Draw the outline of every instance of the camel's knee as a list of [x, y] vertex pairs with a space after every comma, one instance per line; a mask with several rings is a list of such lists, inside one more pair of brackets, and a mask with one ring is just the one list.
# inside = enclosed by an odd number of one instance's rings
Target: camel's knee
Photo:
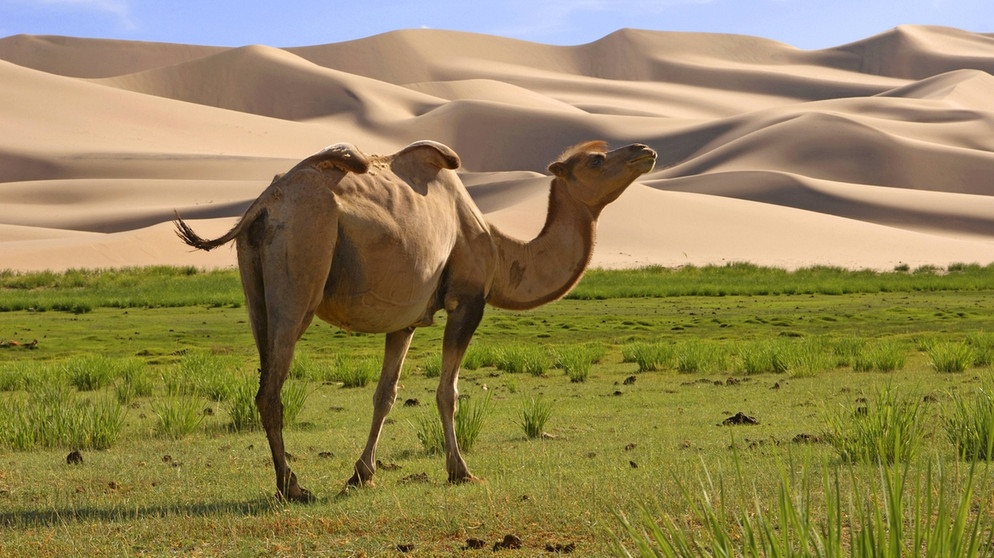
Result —
[[276, 424], [282, 423], [283, 406], [278, 392], [274, 395], [262, 391], [256, 396], [255, 403], [260, 415], [263, 425], [267, 427]]
[[436, 392], [436, 403], [440, 412], [445, 416], [448, 414], [450, 415], [454, 413], [456, 408], [458, 393], [454, 387], [446, 385], [441, 385]]
[[378, 389], [374, 392], [373, 399], [374, 408], [389, 411], [395, 403], [398, 392], [396, 385], [390, 388]]

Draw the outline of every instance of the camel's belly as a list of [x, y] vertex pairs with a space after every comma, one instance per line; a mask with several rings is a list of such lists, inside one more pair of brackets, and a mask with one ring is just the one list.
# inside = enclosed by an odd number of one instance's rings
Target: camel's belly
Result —
[[440, 259], [427, 263], [410, 261], [404, 254], [396, 254], [385, 260], [372, 265], [368, 259], [340, 257], [335, 260], [325, 288], [324, 297], [316, 312], [320, 318], [345, 329], [359, 332], [384, 333], [430, 323], [430, 316], [437, 307], [436, 300], [445, 262]]
[[366, 293], [361, 295], [336, 298], [326, 298], [318, 308], [316, 314], [323, 320], [349, 331], [372, 333], [386, 333], [423, 325], [429, 325], [434, 310], [433, 305], [434, 300], [433, 296], [401, 305], [389, 300], [381, 298], [373, 293]]
[[438, 198], [414, 196], [406, 184], [381, 206], [368, 204], [367, 200], [342, 199], [343, 214], [339, 222], [339, 232], [324, 293], [324, 299], [316, 312], [320, 318], [349, 330], [365, 332], [390, 332], [430, 322], [430, 315], [437, 308], [436, 300], [445, 267], [456, 243], [459, 232], [457, 217], [447, 205], [452, 205], [444, 195]]

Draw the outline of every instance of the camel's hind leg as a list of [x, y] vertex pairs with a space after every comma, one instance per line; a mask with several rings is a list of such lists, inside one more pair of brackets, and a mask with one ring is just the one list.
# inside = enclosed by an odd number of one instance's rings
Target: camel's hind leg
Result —
[[[295, 236], [293, 223], [286, 223], [281, 234], [263, 244], [239, 246], [239, 264], [254, 334], [260, 358], [260, 386], [255, 400], [271, 450], [279, 496], [289, 500], [306, 502], [312, 499], [311, 493], [301, 487], [287, 463], [283, 434], [283, 405], [281, 399], [281, 389], [288, 376], [296, 343], [312, 321], [314, 313], [321, 300], [337, 235], [337, 225], [332, 223], [330, 227], [308, 231], [309, 237]], [[292, 243], [293, 238], [307, 238], [307, 243]]]
[[404, 360], [409, 349], [414, 332], [414, 327], [387, 334], [384, 358], [381, 374], [373, 398], [374, 408], [371, 428], [364, 451], [355, 465], [354, 474], [347, 483], [352, 486], [360, 486], [370, 482], [376, 470], [375, 459], [375, 452], [383, 424], [395, 401], [397, 393], [397, 386]]

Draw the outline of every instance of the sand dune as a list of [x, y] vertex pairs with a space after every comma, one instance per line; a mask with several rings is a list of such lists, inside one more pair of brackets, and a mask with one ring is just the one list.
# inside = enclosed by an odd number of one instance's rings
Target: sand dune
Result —
[[750, 262], [791, 268], [816, 264], [876, 268], [994, 261], [994, 36], [938, 27], [907, 26], [830, 49], [807, 51], [758, 37], [622, 29], [586, 46], [561, 47], [459, 32], [409, 29], [342, 43], [284, 48], [256, 45], [235, 48], [30, 36], [0, 38], [0, 269], [24, 270], [171, 264], [234, 266], [234, 250], [195, 254], [173, 236], [170, 220], [176, 208], [207, 236], [224, 232], [275, 175], [329, 144], [347, 140], [368, 153], [390, 152], [416, 139], [433, 139], [451, 145], [463, 158], [462, 178], [491, 223], [523, 239], [539, 232], [546, 212], [549, 163], [569, 144], [592, 139], [649, 144], [660, 152], [659, 165], [604, 212], [593, 264], [612, 267]]

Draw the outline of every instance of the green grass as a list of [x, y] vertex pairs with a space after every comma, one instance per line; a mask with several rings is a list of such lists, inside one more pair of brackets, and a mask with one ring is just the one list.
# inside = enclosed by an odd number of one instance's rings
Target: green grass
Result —
[[878, 477], [869, 483], [853, 482], [854, 470], [833, 466], [817, 471], [806, 465], [799, 476], [780, 467], [779, 481], [773, 494], [768, 499], [741, 489], [747, 480], [739, 477], [728, 483], [705, 476], [703, 497], [686, 487], [683, 492], [684, 514], [643, 510], [635, 521], [624, 515], [619, 516], [620, 534], [615, 536], [614, 554], [627, 557], [808, 556], [835, 558], [858, 556], [884, 556], [967, 557], [990, 556], [993, 539], [991, 518], [975, 511], [977, 491], [989, 490], [989, 478], [970, 467], [964, 474], [946, 471], [939, 462], [928, 462], [922, 470], [905, 465], [880, 466]]
[[16, 450], [32, 450], [38, 448], [92, 449], [99, 450], [108, 449], [117, 442], [124, 426], [125, 410], [117, 401], [107, 396], [91, 400], [81, 398], [64, 385], [53, 384], [38, 389], [21, 399], [9, 398], [0, 407], [0, 446]]
[[553, 404], [540, 397], [530, 400], [522, 410], [521, 417], [521, 425], [527, 438], [541, 438], [545, 433], [546, 426], [552, 414], [553, 408]]
[[256, 405], [255, 398], [259, 388], [259, 379], [253, 376], [234, 377], [230, 398], [224, 404], [231, 421], [231, 428], [237, 432], [261, 428], [261, 419]]
[[379, 366], [377, 361], [370, 357], [356, 358], [343, 356], [337, 359], [335, 377], [337, 381], [341, 382], [343, 387], [348, 388], [358, 388], [365, 387], [372, 380], [377, 377], [379, 370]]
[[963, 372], [973, 365], [975, 358], [974, 350], [967, 341], [953, 343], [938, 343], [933, 345], [928, 348], [927, 353], [932, 365], [938, 372], [953, 373]]
[[626, 345], [623, 349], [623, 358], [625, 362], [635, 362], [638, 366], [638, 372], [644, 372], [661, 370], [669, 367], [674, 360], [675, 352], [672, 343], [666, 342], [653, 342], [639, 341]]
[[24, 273], [0, 270], [0, 311], [61, 311], [82, 314], [101, 307], [129, 308], [178, 307], [196, 305], [225, 306], [240, 306], [244, 301], [237, 272], [232, 270], [202, 271], [192, 267], [148, 267], [112, 270], [74, 269], [59, 273], [48, 272]]
[[64, 366], [64, 373], [67, 377], [70, 384], [80, 391], [94, 391], [105, 387], [115, 380], [117, 373], [117, 363], [105, 357], [96, 355], [70, 359]]
[[678, 372], [686, 374], [707, 373], [728, 371], [729, 365], [728, 351], [724, 344], [719, 343], [709, 340], [694, 339], [685, 341], [675, 348], [676, 368]]
[[530, 344], [516, 344], [503, 347], [499, 350], [496, 365], [499, 370], [510, 373], [526, 373], [536, 376], [543, 376], [552, 365], [552, 360], [547, 350], [543, 347]]
[[582, 345], [572, 345], [554, 349], [554, 359], [556, 367], [561, 368], [571, 382], [581, 382], [586, 381], [594, 364], [598, 362], [603, 358], [605, 352], [602, 346]]
[[[939, 551], [961, 552], [948, 541], [986, 542], [993, 491], [989, 481], [990, 406], [977, 390], [988, 390], [994, 329], [994, 288], [988, 268], [904, 271], [882, 274], [824, 269], [789, 272], [737, 265], [725, 267], [590, 273], [572, 297], [529, 312], [487, 310], [460, 377], [461, 412], [488, 400], [466, 462], [483, 483], [448, 486], [443, 457], [426, 451], [418, 437], [421, 416], [439, 423], [433, 400], [438, 380], [427, 373], [440, 351], [445, 313], [415, 335], [395, 405], [379, 445], [377, 487], [340, 494], [368, 433], [373, 385], [383, 347], [383, 336], [348, 333], [317, 322], [305, 333], [283, 395], [288, 419], [285, 434], [292, 467], [318, 500], [307, 507], [275, 501], [269, 450], [254, 405], [259, 365], [235, 273], [160, 269], [1, 276], [0, 306], [23, 305], [35, 309], [0, 312], [0, 339], [38, 345], [0, 347], [0, 555], [397, 555], [399, 545], [414, 544], [414, 555], [469, 555], [467, 539], [485, 540], [487, 551], [507, 533], [522, 537], [523, 549], [499, 551], [501, 556], [534, 556], [571, 545], [575, 555], [600, 556], [639, 551], [640, 537], [659, 525], [672, 543], [689, 538], [711, 548], [726, 539], [745, 546], [744, 533], [777, 546], [818, 536], [848, 554], [851, 543], [886, 549], [898, 524], [904, 547], [926, 540]], [[179, 436], [166, 433], [159, 416], [174, 398], [196, 402], [198, 426]], [[595, 347], [584, 382], [550, 372], [567, 348]], [[548, 358], [542, 374], [512, 373], [497, 366], [507, 347]], [[939, 373], [931, 348], [968, 346], [973, 357], [960, 373]], [[553, 435], [539, 442], [525, 434], [525, 413], [541, 432], [538, 402], [554, 402]], [[374, 362], [367, 384], [342, 390], [340, 362]], [[69, 370], [96, 355], [101, 359], [93, 381]], [[757, 419], [757, 425], [726, 425], [724, 420], [739, 412]], [[85, 463], [67, 466], [66, 454], [81, 447]], [[848, 437], [852, 448], [841, 451], [831, 442]], [[891, 434], [911, 414], [914, 426]], [[888, 506], [900, 493], [904, 512]], [[893, 458], [873, 451], [896, 446]], [[912, 437], [917, 445], [909, 452], [899, 449]], [[831, 523], [838, 509], [848, 521]], [[617, 517], [629, 518], [632, 534]]]
[[[482, 432], [487, 417], [493, 409], [493, 402], [489, 393], [480, 398], [466, 399], [461, 399], [457, 408], [454, 420], [457, 444], [462, 452], [472, 452], [477, 440]], [[439, 416], [436, 412], [431, 411], [421, 416], [418, 424], [417, 437], [426, 453], [433, 455], [444, 455], [445, 451], [443, 430]]]
[[827, 420], [829, 431], [827, 435], [829, 444], [835, 449], [842, 461], [851, 462], [884, 463], [910, 462], [923, 445], [926, 432], [923, 422], [924, 410], [921, 396], [900, 394], [897, 389], [889, 386], [868, 397], [862, 397], [829, 413]]
[[960, 394], [954, 395], [952, 409], [945, 417], [946, 432], [951, 443], [956, 447], [957, 453], [961, 459], [968, 460], [991, 461], [994, 457], [994, 393], [991, 388], [991, 381], [986, 380], [986, 387], [978, 390], [970, 396]]
[[442, 362], [441, 354], [426, 359], [422, 365], [422, 369], [423, 373], [426, 378], [437, 378], [441, 376]]
[[746, 296], [878, 293], [949, 290], [987, 290], [994, 281], [994, 265], [985, 266], [954, 264], [943, 270], [936, 268], [924, 268], [912, 271], [896, 269], [892, 272], [854, 271], [836, 267], [817, 266], [794, 271], [758, 266], [746, 263], [732, 263], [725, 265], [699, 266], [683, 266], [678, 268], [650, 267], [628, 270], [589, 270], [581, 283], [568, 297], [587, 300], [617, 298], [704, 296]]
[[162, 435], [173, 439], [178, 440], [194, 433], [200, 428], [204, 414], [205, 402], [197, 398], [186, 396], [174, 396], [172, 397], [156, 399], [152, 404], [152, 410], [158, 416], [157, 432]]

